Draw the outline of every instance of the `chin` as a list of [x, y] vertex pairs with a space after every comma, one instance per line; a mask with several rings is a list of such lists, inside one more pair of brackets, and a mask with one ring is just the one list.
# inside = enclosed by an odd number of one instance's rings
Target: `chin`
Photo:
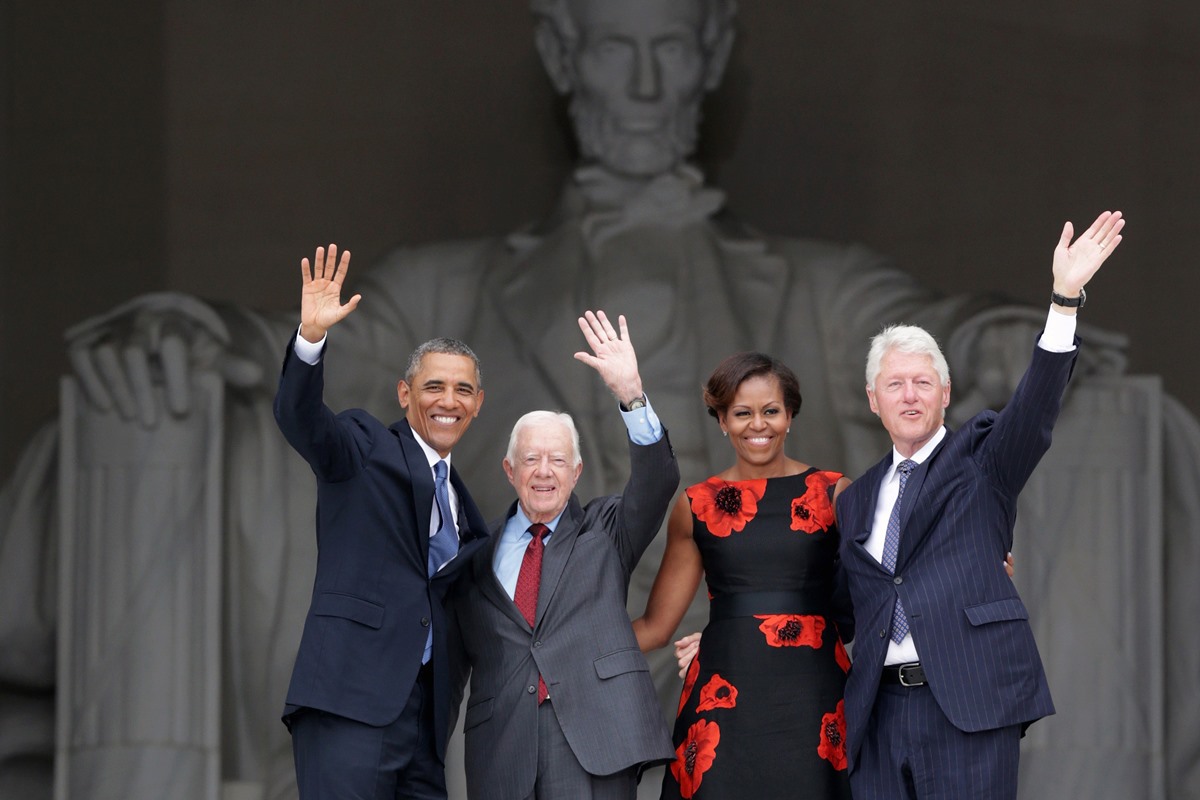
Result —
[[696, 138], [694, 131], [690, 137], [670, 129], [657, 133], [635, 134], [619, 132], [614, 121], [576, 109], [576, 132], [583, 157], [597, 162], [610, 171], [633, 178], [651, 178], [671, 171], [681, 164], [694, 149]]

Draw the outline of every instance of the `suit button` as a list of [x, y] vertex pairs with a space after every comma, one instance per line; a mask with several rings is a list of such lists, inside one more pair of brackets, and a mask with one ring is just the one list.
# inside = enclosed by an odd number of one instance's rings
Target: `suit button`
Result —
[[527, 686], [527, 692], [530, 694], [534, 694], [537, 690], [536, 686], [532, 685]]
[[534, 647], [539, 649], [542, 645], [542, 641], [538, 640], [534, 642]]
[[430, 621], [427, 617], [423, 617], [420, 622], [423, 627], [427, 627], [430, 625]]
[[897, 576], [898, 577], [894, 577], [893, 581], [895, 585], [899, 585], [903, 583], [903, 579], [901, 577]]
[[884, 638], [886, 635], [886, 630], [881, 629], [879, 632], [879, 638]]

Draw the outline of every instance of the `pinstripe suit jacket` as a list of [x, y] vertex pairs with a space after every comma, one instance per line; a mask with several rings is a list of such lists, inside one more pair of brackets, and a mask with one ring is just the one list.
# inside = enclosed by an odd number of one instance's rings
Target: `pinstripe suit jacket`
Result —
[[894, 577], [866, 550], [882, 479], [892, 462], [891, 452], [838, 496], [837, 515], [842, 534], [841, 554], [852, 598], [857, 628], [853, 665], [846, 685], [845, 704], [851, 770], [858, 754], [876, 696], [889, 640], [890, 622], [897, 596], [902, 600], [931, 691], [948, 719], [960, 730], [971, 732], [1030, 722], [1055, 712], [1026, 609], [1001, 564], [1012, 545], [1017, 496], [1048, 447], [1077, 351], [1057, 354], [1036, 347], [1032, 361], [1011, 400], [1001, 412], [983, 411], [957, 431], [948, 432], [934, 452], [909, 476], [902, 506], [900, 547]]
[[474, 579], [461, 582], [449, 610], [457, 619], [462, 671], [456, 684], [459, 697], [469, 668], [470, 694], [465, 713], [465, 771], [471, 800], [526, 798], [533, 792], [538, 760], [538, 708], [536, 693], [539, 671], [549, 688], [550, 707], [581, 766], [593, 775], [607, 775], [646, 762], [662, 762], [675, 756], [645, 657], [641, 654], [625, 607], [630, 574], [660, 526], [679, 481], [679, 470], [666, 433], [659, 442], [643, 446], [630, 443], [632, 470], [622, 495], [597, 498], [583, 507], [573, 494], [545, 549], [535, 625], [531, 628], [495, 577], [492, 560], [505, 520], [493, 526], [492, 546], [480, 548], [470, 566]]

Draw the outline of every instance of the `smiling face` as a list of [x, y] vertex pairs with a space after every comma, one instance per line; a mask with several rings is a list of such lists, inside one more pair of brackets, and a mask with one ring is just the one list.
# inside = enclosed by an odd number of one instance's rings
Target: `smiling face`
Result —
[[516, 491], [522, 509], [531, 522], [549, 522], [559, 515], [565, 507], [582, 471], [582, 463], [577, 461], [571, 434], [563, 424], [552, 419], [523, 425], [518, 432], [511, 459], [506, 457], [503, 462], [505, 472]]
[[786, 409], [783, 392], [777, 377], [768, 374], [749, 377], [740, 384], [727, 410], [719, 416], [722, 430], [726, 432], [740, 462], [755, 469], [780, 465], [785, 461], [784, 447], [792, 416]]
[[444, 458], [448, 455], [478, 414], [483, 402], [484, 392], [478, 385], [476, 365], [471, 358], [461, 355], [431, 352], [424, 355], [411, 381], [401, 380], [397, 387], [399, 403], [407, 411], [406, 418], [414, 432]]
[[710, 64], [700, 41], [705, 11], [698, 0], [574, 0], [569, 5], [580, 36], [573, 53], [574, 93], [570, 108], [583, 155], [620, 174], [636, 177], [651, 177], [672, 169], [695, 149], [702, 101]]
[[944, 422], [944, 411], [948, 406], [950, 398], [950, 382], [943, 385], [930, 355], [888, 350], [881, 359], [880, 370], [873, 387], [866, 388], [871, 410], [876, 413], [889, 433], [898, 453], [909, 458], [930, 440]]

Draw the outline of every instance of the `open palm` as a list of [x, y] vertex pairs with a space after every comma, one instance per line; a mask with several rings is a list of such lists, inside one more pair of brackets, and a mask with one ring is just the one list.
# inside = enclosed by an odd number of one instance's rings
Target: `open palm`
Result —
[[349, 251], [343, 252], [339, 264], [337, 246], [331, 243], [328, 248], [318, 247], [312, 263], [306, 258], [302, 260], [301, 334], [311, 341], [319, 341], [331, 327], [339, 322], [355, 309], [362, 296], [356, 293], [345, 305], [341, 301], [341, 289], [347, 273], [351, 255]]
[[1073, 227], [1069, 221], [1065, 224], [1059, 243], [1054, 252], [1053, 270], [1056, 286], [1060, 284], [1072, 292], [1070, 296], [1077, 294], [1077, 290], [1087, 284], [1094, 274], [1122, 241], [1121, 231], [1125, 223], [1120, 211], [1114, 212], [1105, 211], [1101, 214], [1084, 233], [1072, 243]]

